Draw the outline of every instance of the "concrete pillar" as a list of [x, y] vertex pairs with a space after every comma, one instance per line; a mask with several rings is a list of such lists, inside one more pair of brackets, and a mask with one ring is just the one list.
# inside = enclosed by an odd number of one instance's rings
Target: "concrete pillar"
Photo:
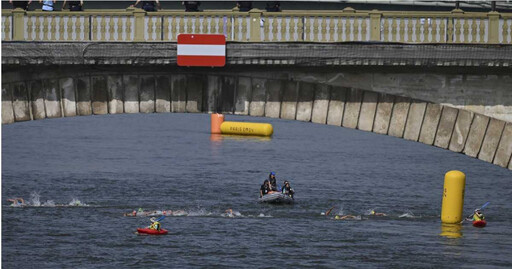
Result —
[[62, 116], [61, 112], [60, 97], [59, 85], [59, 81], [55, 79], [51, 79], [43, 81], [43, 86], [45, 90], [45, 104], [46, 116], [49, 118], [57, 118]]
[[234, 77], [228, 76], [230, 77], [222, 77], [220, 83], [221, 81], [220, 92], [220, 96], [218, 105], [220, 106], [220, 111], [223, 113], [230, 113], [230, 114], [234, 112], [234, 105], [235, 99], [236, 85], [237, 79]]
[[252, 116], [264, 116], [265, 114], [265, 106], [267, 90], [266, 79], [261, 79], [253, 78], [251, 83], [252, 91], [250, 107], [249, 114]]
[[33, 81], [29, 82], [30, 91], [30, 100], [33, 119], [37, 120], [40, 119], [45, 119], [46, 117], [45, 104], [44, 100], [45, 92], [43, 88], [42, 81], [38, 80]]
[[98, 115], [108, 114], [108, 104], [107, 106], [108, 96], [107, 85], [106, 80], [104, 76], [94, 76], [90, 79], [92, 79], [92, 110], [93, 114]]
[[315, 97], [313, 104], [313, 108], [311, 121], [314, 123], [326, 124], [329, 106], [330, 92], [330, 86], [323, 84], [316, 84]]
[[346, 88], [340, 87], [332, 87], [331, 89], [329, 105], [328, 111], [327, 122], [330, 125], [341, 126], [344, 112], [346, 97]]
[[373, 127], [373, 132], [380, 134], [387, 134], [389, 128], [393, 107], [395, 97], [393, 95], [385, 94], [380, 93], [378, 99], [378, 103], [376, 111], [376, 114]]
[[309, 122], [311, 120], [313, 103], [315, 92], [314, 84], [306, 82], [299, 82], [299, 92], [297, 106], [296, 116], [296, 120]]
[[488, 162], [492, 163], [499, 143], [505, 126], [505, 122], [500, 120], [495, 119], [491, 119], [487, 128], [479, 155], [478, 154], [478, 159]]
[[445, 106], [443, 108], [436, 134], [434, 145], [441, 148], [447, 149], [449, 145], [450, 141], [454, 128], [458, 113], [458, 109], [450, 107]]
[[[80, 77], [76, 79], [77, 87], [77, 109], [78, 115], [84, 116], [85, 115], [91, 115], [92, 113], [91, 100], [91, 95], [90, 78], [88, 77]], [[34, 97], [33, 99], [32, 98], [33, 102], [35, 101]], [[34, 91], [34, 89], [31, 90]], [[32, 110], [35, 111], [35, 109]]]
[[466, 110], [459, 110], [456, 122], [455, 123], [454, 129], [449, 146], [449, 150], [456, 152], [462, 152], [464, 148], [466, 141], [470, 128], [474, 113]]
[[123, 103], [124, 95], [123, 97], [124, 92], [123, 77], [120, 75], [108, 75], [107, 78], [107, 87], [109, 100], [108, 101], [108, 110], [110, 114], [115, 114], [124, 113], [124, 101]]
[[155, 79], [153, 75], [140, 75], [139, 98], [139, 111], [142, 113], [155, 113]]
[[19, 82], [11, 84], [12, 90], [12, 104], [14, 112], [14, 117], [16, 122], [25, 121], [31, 120], [29, 108], [28, 97], [28, 93], [27, 88], [25, 82]]
[[479, 114], [475, 114], [473, 119], [465, 146], [464, 150], [463, 152], [467, 155], [471, 157], [476, 157], [480, 151], [481, 146], [484, 138], [489, 121], [489, 117]]
[[407, 119], [404, 134], [404, 139], [414, 141], [418, 141], [426, 109], [427, 103], [422, 101], [416, 100], [412, 100], [411, 102]]
[[206, 102], [207, 112], [214, 113], [220, 113], [220, 91], [221, 93], [220, 84], [220, 77], [218, 76], [212, 75], [208, 75], [207, 77], [206, 94]]
[[155, 78], [155, 83], [156, 105], [156, 111], [157, 113], [161, 113], [170, 112], [171, 110], [171, 86], [169, 76], [165, 75], [157, 75]]
[[502, 167], [507, 167], [507, 165], [510, 161], [512, 156], [512, 122], [511, 124], [510, 122], [505, 125], [494, 159], [493, 163]]
[[171, 85], [172, 89], [171, 94], [171, 111], [181, 113], [186, 112], [187, 88], [186, 90], [187, 83], [187, 79], [185, 75], [172, 75], [171, 78]]
[[363, 101], [361, 106], [361, 110], [358, 122], [358, 129], [371, 132], [373, 128], [373, 125], [377, 106], [378, 100], [378, 94], [374, 92], [364, 91]]
[[294, 81], [285, 81], [283, 87], [283, 91], [281, 109], [281, 114], [280, 116], [282, 119], [295, 120], [296, 116], [296, 111], [298, 98], [298, 94], [299, 84]]
[[187, 78], [187, 95], [186, 112], [191, 113], [199, 113], [203, 111], [202, 107], [203, 103], [203, 92], [204, 82], [202, 77], [196, 76], [191, 76]]
[[139, 113], [139, 77], [136, 75], [123, 75], [124, 101], [124, 113]]
[[77, 115], [77, 110], [75, 92], [76, 94], [75, 84], [75, 80], [72, 78], [64, 78], [59, 81], [61, 89], [62, 97], [62, 101], [64, 116], [67, 117], [72, 117]]
[[2, 114], [2, 124], [7, 124], [14, 123], [14, 113], [12, 104], [12, 100], [11, 91], [9, 86], [11, 85], [7, 84], [2, 84]]
[[235, 107], [235, 111], [234, 113], [238, 115], [248, 115], [249, 113], [249, 109], [251, 101], [251, 94], [252, 96], [251, 90], [252, 86], [251, 85], [251, 78], [247, 77], [239, 77], [236, 89]]
[[392, 136], [399, 137], [403, 137], [409, 109], [410, 105], [410, 99], [405, 97], [398, 96], [395, 98], [395, 102], [393, 108], [388, 134]]
[[275, 118], [279, 118], [280, 114], [281, 102], [282, 81], [280, 80], [269, 80], [267, 83], [268, 90], [267, 95], [265, 107], [265, 115], [266, 117]]
[[342, 124], [343, 127], [352, 128], [356, 128], [358, 123], [359, 115], [361, 104], [363, 97], [363, 91], [361, 90], [351, 88], [351, 89], [347, 90], [347, 101], [346, 101]]
[[435, 135], [436, 135], [440, 117], [441, 116], [442, 106], [438, 104], [429, 103], [426, 110], [425, 115], [420, 134], [419, 142], [429, 145], [431, 145], [434, 143]]

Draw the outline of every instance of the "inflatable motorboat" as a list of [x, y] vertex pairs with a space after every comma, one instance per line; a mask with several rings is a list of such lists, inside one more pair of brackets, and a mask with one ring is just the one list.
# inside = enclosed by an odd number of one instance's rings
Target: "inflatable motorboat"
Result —
[[294, 199], [287, 194], [284, 194], [280, 192], [271, 192], [258, 199], [259, 202], [262, 203], [284, 204], [289, 204], [294, 202]]

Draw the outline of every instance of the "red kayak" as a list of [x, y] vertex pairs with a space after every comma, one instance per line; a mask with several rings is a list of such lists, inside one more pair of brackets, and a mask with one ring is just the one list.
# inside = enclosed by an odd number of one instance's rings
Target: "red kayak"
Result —
[[164, 235], [168, 233], [168, 231], [164, 229], [161, 229], [160, 231], [152, 229], [146, 228], [137, 228], [137, 232], [140, 234], [160, 235]]
[[482, 228], [486, 226], [487, 222], [484, 220], [476, 220], [478, 221], [473, 221], [473, 226], [475, 227]]

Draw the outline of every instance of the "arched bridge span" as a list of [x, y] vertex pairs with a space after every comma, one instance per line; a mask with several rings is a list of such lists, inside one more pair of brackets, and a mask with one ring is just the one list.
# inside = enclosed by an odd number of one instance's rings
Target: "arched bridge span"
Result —
[[12, 78], [2, 85], [2, 124], [51, 118], [126, 113], [203, 113], [218, 112], [229, 114], [288, 119], [352, 128], [411, 140], [462, 153], [512, 170], [512, 123], [455, 107], [397, 95], [351, 87], [334, 86], [328, 83], [300, 81], [289, 77], [269, 76], [252, 77], [244, 73], [222, 74], [207, 73], [127, 71], [109, 69], [97, 70], [83, 73], [46, 72]]

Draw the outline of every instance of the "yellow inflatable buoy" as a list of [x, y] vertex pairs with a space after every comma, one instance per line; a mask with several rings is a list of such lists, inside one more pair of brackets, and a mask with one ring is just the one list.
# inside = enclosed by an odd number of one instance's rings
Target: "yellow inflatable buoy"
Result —
[[222, 134], [242, 135], [265, 136], [271, 136], [273, 133], [273, 128], [271, 124], [267, 123], [261, 123], [241, 122], [237, 122], [225, 121], [221, 124], [220, 129]]
[[442, 206], [441, 219], [442, 223], [451, 224], [460, 223], [462, 220], [465, 186], [465, 181], [466, 177], [465, 174], [459, 171], [454, 170], [446, 173], [445, 176], [443, 196], [442, 202]]

